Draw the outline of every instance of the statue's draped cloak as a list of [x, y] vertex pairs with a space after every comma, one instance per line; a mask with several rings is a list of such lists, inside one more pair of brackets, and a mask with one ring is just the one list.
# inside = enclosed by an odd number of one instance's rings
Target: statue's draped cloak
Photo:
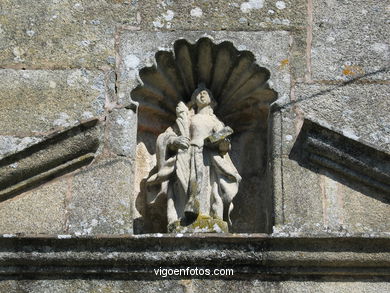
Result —
[[[214, 218], [218, 217], [230, 223], [230, 213], [233, 208], [232, 200], [237, 193], [239, 184], [241, 178], [227, 153], [221, 156], [217, 149], [213, 149], [206, 146], [190, 145], [188, 149], [170, 150], [170, 144], [175, 138], [184, 134], [189, 136], [188, 129], [186, 126], [185, 115], [183, 124], [183, 117], [179, 117], [173, 127], [169, 127], [166, 131], [158, 136], [156, 153], [157, 161], [157, 167], [147, 180], [146, 185], [148, 203], [152, 204], [162, 197], [168, 199], [168, 223], [172, 222], [190, 214], [194, 217], [200, 214], [210, 216]], [[222, 204], [223, 206], [223, 216], [222, 213]]]

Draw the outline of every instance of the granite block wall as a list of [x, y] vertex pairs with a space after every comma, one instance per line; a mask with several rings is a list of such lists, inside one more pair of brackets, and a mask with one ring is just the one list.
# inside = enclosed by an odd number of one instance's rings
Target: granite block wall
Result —
[[[384, 165], [390, 154], [390, 43], [390, 5], [385, 1], [365, 0], [298, 0], [294, 1], [248, 0], [208, 1], [142, 0], [36, 0], [28, 3], [20, 0], [1, 0], [0, 5], [0, 233], [15, 237], [19, 235], [56, 235], [117, 237], [141, 232], [135, 226], [140, 213], [136, 200], [140, 182], [156, 161], [137, 140], [137, 104], [131, 99], [130, 92], [140, 83], [139, 70], [154, 63], [154, 54], [160, 50], [172, 50], [174, 41], [183, 38], [191, 42], [205, 36], [217, 43], [228, 40], [239, 50], [249, 50], [255, 55], [257, 63], [271, 71], [270, 85], [278, 94], [278, 98], [271, 108], [268, 121], [268, 166], [271, 176], [269, 194], [257, 202], [240, 201], [234, 218], [240, 228], [234, 232], [267, 233], [272, 237], [390, 237], [390, 192], [387, 185], [380, 191], [353, 183], [333, 170], [310, 168], [290, 156], [306, 119], [351, 140], [348, 146], [352, 153], [355, 145], [364, 145], [384, 154]], [[348, 292], [352, 290], [385, 291], [389, 283], [370, 283], [319, 281], [264, 283], [252, 280], [233, 283], [221, 280], [171, 281], [144, 281], [147, 287], [180, 292], [218, 291], [221, 286], [232, 291], [242, 286], [255, 292], [333, 291]], [[0, 281], [0, 287], [11, 292], [73, 292], [74, 285], [88, 293], [97, 290], [125, 291], [143, 287], [142, 283], [108, 281], [62, 280], [22, 281]], [[272, 213], [266, 215], [267, 225], [256, 223], [266, 219], [257, 213], [263, 200], [272, 207]], [[81, 126], [77, 140], [68, 131]], [[69, 156], [74, 145], [79, 146], [77, 155]], [[96, 147], [87, 146], [89, 141], [98, 141]], [[389, 166], [382, 176], [390, 176]], [[96, 121], [96, 125], [89, 127], [90, 121]], [[239, 221], [245, 215], [245, 223]]]

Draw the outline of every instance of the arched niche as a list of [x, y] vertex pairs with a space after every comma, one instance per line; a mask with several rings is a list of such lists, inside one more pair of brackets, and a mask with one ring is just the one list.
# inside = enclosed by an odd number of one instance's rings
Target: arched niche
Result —
[[[155, 65], [143, 68], [139, 71], [140, 83], [131, 93], [132, 99], [138, 103], [138, 124], [136, 170], [137, 176], [146, 177], [151, 170], [157, 136], [174, 123], [176, 118], [175, 109], [179, 101], [187, 103], [195, 89], [201, 84], [205, 85], [212, 93], [217, 103], [215, 110], [216, 116], [235, 131], [231, 138], [232, 148], [230, 155], [242, 178], [238, 193], [233, 202], [234, 208], [231, 214], [232, 224], [230, 232], [253, 233], [267, 233], [271, 231], [273, 222], [272, 216], [273, 212], [270, 171], [268, 165], [268, 151], [269, 112], [270, 104], [277, 99], [277, 93], [267, 85], [270, 73], [267, 69], [256, 64], [255, 56], [250, 52], [237, 50], [231, 42], [214, 43], [208, 38], [202, 38], [193, 44], [183, 39], [175, 41], [172, 51], [158, 51], [155, 55]], [[136, 197], [136, 207], [142, 216], [135, 220], [135, 233], [166, 232], [165, 201], [156, 203], [155, 207], [147, 205], [141, 182]]]

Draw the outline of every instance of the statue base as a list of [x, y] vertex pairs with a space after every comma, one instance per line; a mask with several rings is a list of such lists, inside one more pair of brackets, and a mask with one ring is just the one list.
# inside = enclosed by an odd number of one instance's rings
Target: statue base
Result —
[[199, 214], [196, 220], [188, 225], [183, 225], [183, 221], [178, 220], [168, 225], [168, 233], [228, 233], [228, 226], [227, 222], [217, 218], [213, 218], [209, 216]]

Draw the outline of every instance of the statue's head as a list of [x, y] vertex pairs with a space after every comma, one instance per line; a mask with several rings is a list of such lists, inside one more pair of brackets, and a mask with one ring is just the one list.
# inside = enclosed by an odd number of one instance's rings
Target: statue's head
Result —
[[202, 107], [209, 106], [214, 109], [217, 104], [213, 97], [213, 96], [210, 90], [203, 86], [200, 86], [193, 92], [189, 106], [191, 108], [195, 107], [193, 106]]
[[201, 90], [197, 96], [196, 95], [195, 101], [198, 107], [202, 107], [205, 106], [210, 105], [211, 101], [211, 100], [210, 96], [207, 90]]

